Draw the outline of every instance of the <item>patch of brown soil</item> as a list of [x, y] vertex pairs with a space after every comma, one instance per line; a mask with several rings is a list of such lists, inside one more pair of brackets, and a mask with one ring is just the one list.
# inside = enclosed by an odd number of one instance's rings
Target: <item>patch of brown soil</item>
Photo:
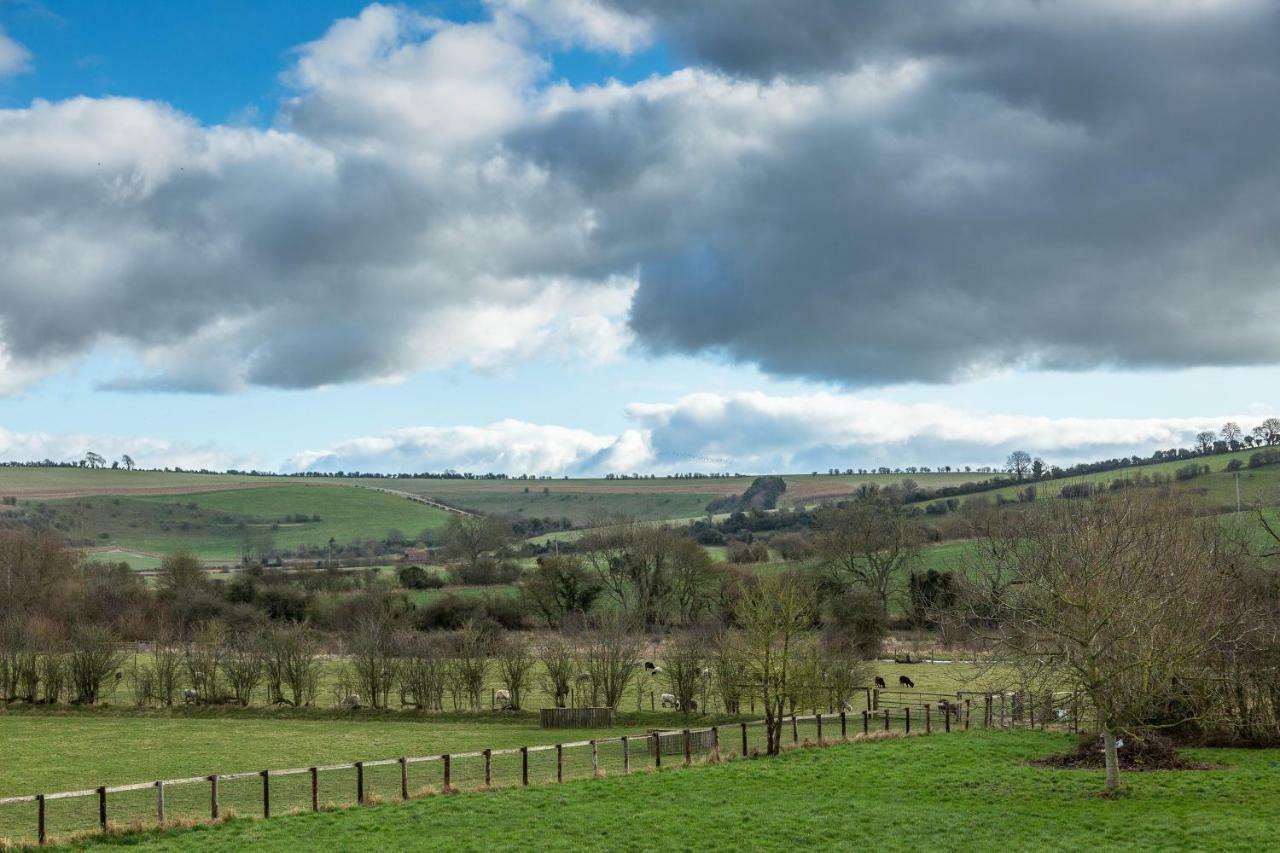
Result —
[[[1148, 735], [1142, 738], [1122, 737], [1123, 745], [1117, 751], [1121, 770], [1125, 772], [1167, 770], [1203, 770], [1214, 769], [1213, 765], [1187, 759], [1178, 753], [1172, 741], [1159, 735]], [[1063, 769], [1105, 769], [1105, 759], [1102, 736], [1081, 736], [1076, 749], [1071, 752], [1030, 761], [1033, 766]]]

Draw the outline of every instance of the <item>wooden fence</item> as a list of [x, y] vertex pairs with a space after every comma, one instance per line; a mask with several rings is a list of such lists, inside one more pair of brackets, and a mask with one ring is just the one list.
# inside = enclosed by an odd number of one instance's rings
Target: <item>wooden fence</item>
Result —
[[614, 709], [610, 707], [580, 707], [578, 708], [544, 708], [539, 710], [539, 724], [541, 728], [555, 729], [564, 728], [611, 728], [614, 724]]
[[[571, 779], [628, 774], [636, 770], [689, 765], [713, 756], [749, 755], [767, 748], [763, 720], [723, 725], [563, 743], [423, 756], [405, 756], [347, 763], [205, 775], [78, 790], [0, 798], [0, 848], [8, 841], [45, 843], [55, 834], [105, 832], [113, 826], [158, 826], [177, 820], [217, 820], [230, 814], [260, 814], [265, 818], [285, 812], [396, 799], [404, 800], [429, 792], [564, 782]], [[1014, 725], [1008, 697], [989, 694], [948, 700], [943, 710], [934, 704], [788, 717], [783, 720], [782, 743], [825, 743], [883, 731], [928, 734], [975, 728], [1000, 728]]]

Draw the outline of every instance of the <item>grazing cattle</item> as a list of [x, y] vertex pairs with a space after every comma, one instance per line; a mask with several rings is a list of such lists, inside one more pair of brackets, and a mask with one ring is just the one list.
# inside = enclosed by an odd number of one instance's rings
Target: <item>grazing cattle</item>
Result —
[[907, 676], [903, 675], [899, 677], [899, 684], [904, 687], [911, 688], [915, 688], [914, 682]]
[[511, 695], [509, 691], [505, 689], [499, 689], [494, 693], [495, 702], [501, 709], [508, 709], [511, 705]]
[[197, 702], [198, 698], [198, 694], [196, 690], [191, 688], [189, 688], [184, 691], [183, 697], [186, 704], [193, 704]]
[[670, 693], [662, 693], [660, 699], [662, 707], [666, 708], [669, 707], [674, 707], [678, 708], [679, 703], [675, 696]]
[[876, 676], [874, 680], [875, 687], [883, 689], [887, 687], [885, 680], [881, 676]]

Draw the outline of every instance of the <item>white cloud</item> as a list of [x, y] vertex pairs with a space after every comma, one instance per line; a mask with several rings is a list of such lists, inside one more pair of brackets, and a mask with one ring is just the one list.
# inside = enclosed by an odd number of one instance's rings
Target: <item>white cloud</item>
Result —
[[0, 25], [0, 78], [28, 71], [30, 67], [31, 54], [26, 48], [7, 34], [4, 28]]
[[[1156, 449], [1192, 446], [1195, 432], [1219, 428], [1230, 416], [1128, 419], [1104, 418], [1055, 418], [975, 413], [943, 405], [911, 404], [829, 393], [787, 396], [747, 392], [733, 394], [697, 393], [670, 403], [636, 403], [626, 408], [636, 427], [613, 437], [575, 429], [508, 420], [486, 426], [416, 428], [344, 442], [328, 450], [298, 454], [285, 467], [290, 470], [441, 471], [450, 468], [462, 471], [571, 475], [696, 471], [801, 472], [838, 467], [999, 465], [1011, 450], [1024, 449], [1057, 464], [1149, 453]], [[1257, 417], [1236, 416], [1241, 423], [1252, 423]]]
[[382, 436], [359, 438], [340, 443], [330, 450], [302, 452], [286, 463], [286, 470], [398, 472], [440, 472], [450, 469], [475, 473], [496, 472], [543, 475], [575, 472], [583, 462], [608, 449], [614, 442], [613, 437], [596, 435], [584, 430], [508, 419], [484, 426], [421, 427], [398, 430]]
[[580, 45], [591, 49], [613, 51], [626, 56], [649, 45], [652, 39], [652, 29], [646, 21], [607, 7], [596, 0], [486, 0], [498, 19], [513, 18], [527, 22], [545, 39], [568, 46]]

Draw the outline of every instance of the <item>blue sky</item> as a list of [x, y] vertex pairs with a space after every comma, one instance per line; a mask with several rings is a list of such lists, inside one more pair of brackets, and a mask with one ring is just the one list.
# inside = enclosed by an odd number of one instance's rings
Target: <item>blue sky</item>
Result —
[[[158, 464], [527, 469], [545, 473], [683, 469], [691, 456], [721, 459], [734, 468], [997, 463], [1016, 444], [1058, 462], [1185, 442], [1196, 429], [1280, 412], [1274, 318], [1277, 266], [1262, 241], [1271, 212], [1251, 210], [1226, 244], [1204, 215], [1136, 186], [1115, 204], [1131, 218], [1107, 232], [1080, 216], [1094, 206], [1064, 188], [1060, 208], [1045, 204], [1044, 188], [1063, 171], [1042, 127], [1065, 127], [1048, 94], [1008, 115], [1043, 123], [1034, 133], [970, 113], [972, 91], [950, 92], [944, 58], [915, 56], [913, 44], [826, 40], [800, 50], [742, 20], [663, 12], [661, 3], [616, 7], [608, 0], [501, 0], [372, 8], [357, 2], [0, 1], [0, 34], [28, 57], [6, 71], [0, 42], [0, 148], [30, 159], [6, 164], [41, 196], [0, 196], [0, 217], [37, 229], [0, 246], [13, 268], [0, 312], [0, 457], [75, 456], [93, 444], [120, 452], [136, 443]], [[1159, 164], [1123, 160], [1132, 133], [1072, 163], [1073, 174], [1144, 172]], [[981, 196], [1016, 167], [1036, 194], [1004, 221]], [[935, 144], [915, 123], [910, 145], [879, 152], [873, 142], [920, 115], [954, 123]], [[318, 161], [352, 184], [331, 198], [337, 221], [298, 225], [331, 201], [314, 181]], [[365, 227], [382, 254], [364, 260], [326, 249]], [[1102, 98], [1064, 70], [1045, 86], [1074, 86], [1071, 121], [1087, 125], [1079, 103]], [[1169, 217], [1160, 230], [1112, 240], [1143, 209]], [[1019, 257], [1019, 228], [1041, 220], [1035, 253]], [[1247, 215], [1224, 188], [1215, 222]], [[884, 245], [928, 219], [936, 220], [891, 255]], [[957, 192], [972, 193], [978, 216], [949, 209]], [[1257, 155], [1255, 182], [1274, 178], [1274, 156]], [[266, 232], [271, 246], [196, 256], [219, 246], [250, 246]], [[1228, 162], [1215, 188], [1251, 178]], [[921, 161], [899, 161], [905, 147], [932, 145]], [[987, 79], [989, 101], [1019, 97]], [[969, 231], [964, 245], [939, 237]], [[243, 233], [236, 220], [264, 217]]]

